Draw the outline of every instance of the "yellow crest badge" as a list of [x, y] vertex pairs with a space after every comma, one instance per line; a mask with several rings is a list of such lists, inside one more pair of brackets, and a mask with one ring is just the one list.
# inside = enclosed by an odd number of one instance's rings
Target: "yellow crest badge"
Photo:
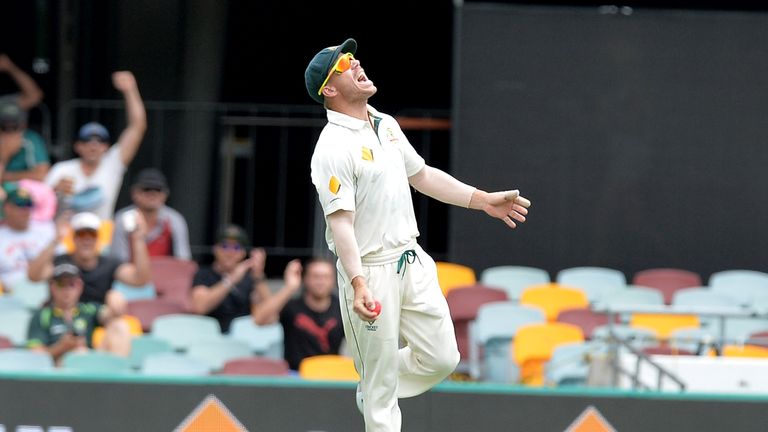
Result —
[[362, 159], [368, 161], [373, 161], [373, 154], [371, 149], [366, 147], [362, 147]]
[[329, 183], [329, 190], [335, 195], [337, 194], [340, 189], [341, 185], [339, 181], [335, 176], [331, 176]]

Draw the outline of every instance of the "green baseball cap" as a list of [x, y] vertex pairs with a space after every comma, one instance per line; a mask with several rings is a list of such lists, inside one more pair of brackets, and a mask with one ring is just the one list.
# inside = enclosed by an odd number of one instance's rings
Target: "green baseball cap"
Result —
[[342, 54], [349, 53], [356, 54], [357, 43], [354, 39], [349, 38], [340, 45], [325, 48], [316, 54], [310, 62], [305, 72], [305, 85], [310, 97], [317, 102], [322, 104], [324, 101], [324, 96], [317, 94], [322, 84], [325, 80], [334, 64]]
[[31, 196], [28, 190], [16, 185], [13, 187], [7, 187], [7, 193], [6, 202], [14, 205], [18, 207], [31, 208], [34, 204]]

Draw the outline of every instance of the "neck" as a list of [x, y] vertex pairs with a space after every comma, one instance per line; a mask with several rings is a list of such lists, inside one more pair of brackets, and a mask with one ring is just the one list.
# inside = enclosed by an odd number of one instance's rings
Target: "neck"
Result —
[[94, 162], [90, 162], [85, 160], [81, 157], [81, 163], [80, 163], [82, 171], [86, 176], [90, 176], [97, 169], [99, 164], [98, 161]]
[[159, 211], [158, 209], [139, 209], [143, 216], [148, 226], [153, 227], [157, 224], [158, 217]]
[[316, 297], [309, 294], [304, 294], [304, 300], [305, 304], [312, 310], [316, 312], [323, 312], [327, 311], [330, 306], [331, 302], [331, 296], [321, 297]]
[[340, 101], [332, 106], [330, 105], [327, 107], [330, 109], [355, 118], [368, 121], [369, 119], [368, 114], [368, 110], [367, 101], [368, 100], [356, 103], [348, 103], [344, 101]]
[[72, 257], [75, 264], [79, 267], [83, 269], [90, 270], [96, 267], [98, 263], [98, 255], [87, 256], [77, 255], [73, 255]]

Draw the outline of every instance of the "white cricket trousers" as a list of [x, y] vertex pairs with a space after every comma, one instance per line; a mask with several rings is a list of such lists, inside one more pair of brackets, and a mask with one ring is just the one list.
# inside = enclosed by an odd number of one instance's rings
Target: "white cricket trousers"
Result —
[[[361, 377], [366, 432], [400, 432], [402, 422], [398, 399], [419, 395], [443, 380], [455, 370], [460, 358], [448, 305], [437, 280], [436, 265], [432, 259], [415, 241], [402, 248], [363, 258], [363, 270], [370, 293], [383, 305], [379, 317], [373, 322], [363, 321], [353, 310], [354, 290], [347, 280], [341, 264], [337, 263], [342, 316], [347, 346], [354, 359], [356, 368]], [[407, 250], [413, 250], [410, 257], [402, 255]]]

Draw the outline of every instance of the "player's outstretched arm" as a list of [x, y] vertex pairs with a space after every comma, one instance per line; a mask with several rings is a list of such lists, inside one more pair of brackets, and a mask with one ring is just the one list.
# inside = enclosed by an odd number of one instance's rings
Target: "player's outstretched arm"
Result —
[[470, 201], [469, 208], [481, 210], [485, 211], [490, 216], [502, 220], [505, 224], [511, 228], [516, 228], [516, 221], [520, 223], [525, 222], [528, 209], [531, 204], [529, 200], [519, 195], [519, 191], [517, 190], [494, 192], [489, 193], [478, 189], [474, 192]]

